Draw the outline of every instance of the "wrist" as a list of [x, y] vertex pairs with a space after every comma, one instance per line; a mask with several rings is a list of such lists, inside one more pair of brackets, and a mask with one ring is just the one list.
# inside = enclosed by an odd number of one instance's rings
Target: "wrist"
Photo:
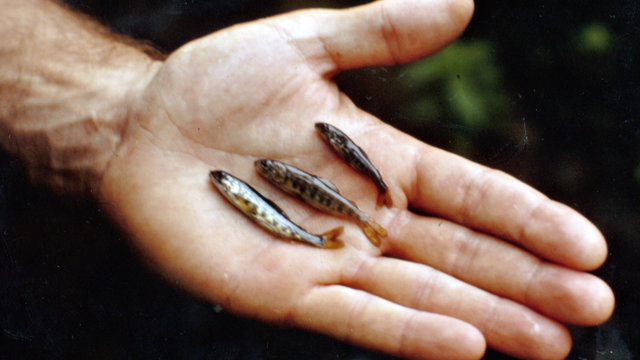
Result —
[[113, 35], [99, 25], [50, 1], [6, 1], [3, 3], [12, 16], [10, 24], [0, 25], [0, 39], [14, 39], [0, 45], [0, 59], [3, 65], [0, 69], [0, 145], [23, 160], [27, 171], [34, 182], [46, 184], [56, 190], [67, 193], [94, 193], [121, 140], [126, 124], [129, 104], [137, 98], [160, 64], [131, 43]]

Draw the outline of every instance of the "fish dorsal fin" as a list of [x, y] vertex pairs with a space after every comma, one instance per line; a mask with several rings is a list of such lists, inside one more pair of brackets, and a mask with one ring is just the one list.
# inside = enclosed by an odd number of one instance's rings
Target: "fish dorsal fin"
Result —
[[328, 180], [324, 178], [320, 177], [317, 177], [318, 180], [328, 187], [334, 191], [339, 194], [340, 192], [336, 185], [332, 183]]
[[274, 202], [270, 199], [269, 199], [258, 193], [257, 193], [268, 205], [272, 207], [279, 213], [286, 218], [290, 220], [289, 216], [287, 215], [285, 211]]
[[289, 219], [289, 217], [284, 210], [271, 200], [270, 199], [266, 199], [267, 203], [270, 205], [277, 211], [286, 218]]

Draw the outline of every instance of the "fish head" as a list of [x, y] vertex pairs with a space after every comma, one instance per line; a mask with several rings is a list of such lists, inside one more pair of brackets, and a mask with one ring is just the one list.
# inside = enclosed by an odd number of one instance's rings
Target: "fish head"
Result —
[[316, 129], [324, 140], [330, 144], [336, 151], [343, 152], [342, 148], [347, 142], [345, 135], [339, 130], [331, 124], [318, 122], [314, 125]]
[[332, 131], [332, 127], [331, 125], [326, 123], [319, 122], [314, 124], [315, 128], [322, 138], [323, 138], [330, 143], [332, 135], [334, 132]]
[[321, 122], [317, 122], [319, 123], [315, 123], [314, 125], [317, 131], [318, 131], [321, 133], [325, 133], [331, 130], [331, 125]]
[[279, 162], [274, 160], [265, 159], [255, 160], [254, 165], [255, 169], [264, 177], [272, 182], [277, 183], [283, 183], [286, 179], [286, 168], [283, 164]]
[[221, 189], [226, 189], [230, 188], [231, 180], [229, 174], [223, 171], [219, 170], [214, 170], [210, 172], [210, 178], [212, 181], [216, 186], [217, 187]]
[[224, 171], [220, 170], [214, 170], [210, 172], [210, 178], [215, 187], [223, 193], [226, 197], [230, 198], [234, 198], [240, 193], [244, 191], [242, 190], [244, 182], [230, 174]]

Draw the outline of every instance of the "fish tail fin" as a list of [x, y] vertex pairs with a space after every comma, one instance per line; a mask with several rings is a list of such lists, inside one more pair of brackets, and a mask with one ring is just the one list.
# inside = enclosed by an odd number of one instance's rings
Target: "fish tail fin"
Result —
[[378, 208], [384, 205], [385, 206], [389, 208], [393, 205], [392, 199], [389, 193], [390, 192], [379, 192], [378, 195], [376, 204], [376, 208]]
[[344, 229], [343, 226], [339, 226], [326, 232], [320, 235], [326, 241], [331, 241], [336, 240], [339, 235], [341, 235]]
[[387, 231], [380, 225], [370, 218], [365, 221], [359, 222], [359, 226], [369, 241], [375, 246], [379, 246], [382, 238], [387, 236]]
[[342, 243], [338, 238], [339, 235], [341, 235], [344, 229], [342, 225], [332, 229], [320, 235], [322, 239], [323, 243], [323, 247], [328, 248], [337, 248], [341, 247]]

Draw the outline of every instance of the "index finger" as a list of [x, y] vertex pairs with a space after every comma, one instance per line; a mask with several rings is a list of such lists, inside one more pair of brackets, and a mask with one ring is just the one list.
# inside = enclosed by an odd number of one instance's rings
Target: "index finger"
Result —
[[565, 205], [551, 200], [536, 190], [507, 174], [472, 162], [461, 157], [413, 140], [414, 153], [411, 162], [415, 171], [405, 186], [405, 193], [411, 206], [426, 212], [440, 215], [459, 223], [512, 241], [546, 259], [580, 270], [591, 270], [600, 266], [604, 261], [608, 252], [605, 239], [597, 228], [582, 215]]

